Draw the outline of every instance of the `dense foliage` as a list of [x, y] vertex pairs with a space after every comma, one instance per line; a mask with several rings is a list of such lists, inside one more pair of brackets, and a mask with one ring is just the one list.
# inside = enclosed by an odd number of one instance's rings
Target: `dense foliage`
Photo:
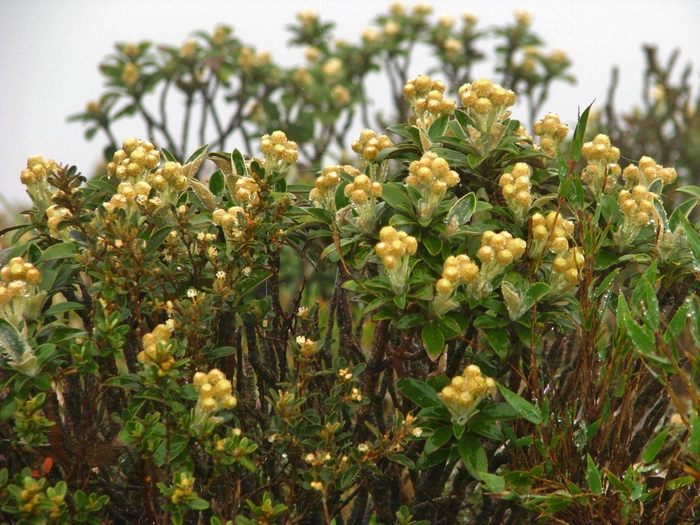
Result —
[[[298, 177], [297, 163], [319, 164], [330, 141], [319, 129], [344, 125], [311, 109], [309, 138], [299, 137], [291, 86], [279, 85], [280, 99], [264, 98], [268, 118], [275, 105], [279, 119], [256, 128], [248, 117], [232, 125], [253, 157], [204, 145], [182, 161], [184, 146], [166, 136], [167, 121], [150, 123], [165, 136], [163, 147], [131, 137], [113, 146], [105, 174], [88, 181], [73, 168], [34, 155], [21, 175], [33, 202], [28, 224], [16, 226], [12, 246], [2, 254], [0, 294], [0, 506], [6, 523], [108, 523], [315, 524], [694, 523], [700, 513], [700, 400], [698, 386], [700, 237], [690, 215], [700, 196], [700, 188], [679, 183], [675, 169], [641, 154], [622, 169], [621, 152], [606, 134], [584, 139], [590, 108], [583, 111], [572, 134], [555, 114], [542, 115], [528, 130], [509, 113], [521, 91], [541, 111], [533, 92], [544, 93], [549, 85], [544, 77], [516, 92], [482, 77], [467, 82], [444, 63], [440, 69], [454, 85], [423, 75], [402, 82], [395, 110], [408, 118], [381, 134], [366, 128], [351, 145], [354, 158], [320, 168], [314, 181]], [[191, 62], [192, 97], [228, 81], [195, 68], [227, 63], [242, 65], [243, 48], [224, 30], [210, 38], [220, 62], [196, 45], [167, 53], [173, 63], [138, 62], [148, 48], [122, 49], [114, 80], [129, 86], [137, 109], [148, 82], [187, 86], [184, 65]], [[409, 13], [393, 6], [393, 17], [380, 19], [385, 37], [412, 29], [434, 32], [421, 8]], [[326, 26], [306, 12], [297, 28], [298, 41], [309, 45], [307, 31], [326, 35]], [[388, 40], [377, 39], [375, 55], [399, 60]], [[205, 162], [216, 168], [207, 183], [196, 178]], [[336, 85], [362, 90], [360, 73]], [[508, 31], [528, 31], [523, 14]], [[253, 82], [252, 69], [232, 78]], [[125, 72], [130, 62], [136, 70], [134, 82]], [[503, 75], [515, 71], [504, 57]], [[159, 74], [140, 76], [148, 64]], [[104, 99], [116, 103], [126, 92]]]

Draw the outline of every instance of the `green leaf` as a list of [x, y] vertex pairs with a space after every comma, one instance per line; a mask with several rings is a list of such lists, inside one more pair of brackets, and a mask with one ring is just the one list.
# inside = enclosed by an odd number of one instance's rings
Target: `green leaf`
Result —
[[415, 463], [407, 457], [401, 454], [393, 454], [386, 456], [389, 460], [400, 464], [411, 470], [415, 469]]
[[[187, 171], [186, 169], [184, 174], [189, 177], [193, 177], [204, 159], [206, 155], [208, 149], [208, 145], [203, 145], [190, 155], [183, 165], [183, 168], [186, 168], [188, 164], [191, 164]], [[193, 172], [190, 170], [194, 170]]]
[[579, 118], [574, 132], [570, 149], [570, 158], [574, 161], [579, 161], [580, 157], [589, 114], [592, 105], [591, 103], [584, 111]]
[[485, 484], [490, 492], [497, 493], [502, 493], [505, 489], [505, 480], [499, 476], [485, 472], [480, 472], [479, 474], [482, 480]]
[[688, 320], [688, 317], [691, 301], [684, 301], [683, 305], [681, 305], [671, 320], [668, 324], [663, 336], [664, 341], [669, 344], [676, 341], [680, 336]]
[[610, 482], [618, 491], [622, 492], [629, 493], [629, 490], [617, 476], [613, 473], [607, 469], [603, 469], [607, 477]]
[[503, 435], [498, 425], [493, 421], [471, 419], [468, 423], [468, 427], [471, 432], [495, 441], [500, 441], [503, 439]]
[[213, 211], [218, 208], [218, 204], [216, 198], [212, 192], [203, 184], [197, 180], [192, 177], [189, 181], [189, 185], [202, 202], [208, 211]]
[[209, 180], [209, 190], [215, 195], [220, 197], [223, 193], [225, 186], [225, 182], [224, 175], [221, 169], [217, 169], [211, 176]]
[[328, 225], [332, 225], [332, 218], [331, 214], [326, 210], [321, 208], [317, 208], [301, 208], [304, 212], [323, 223]]
[[436, 392], [429, 386], [422, 382], [412, 378], [405, 378], [398, 381], [397, 385], [403, 394], [421, 408], [442, 406], [442, 402], [438, 397]]
[[228, 346], [224, 346], [218, 348], [209, 350], [205, 352], [205, 357], [208, 359], [213, 359], [230, 356], [236, 354], [237, 350], [235, 347]]
[[422, 454], [418, 460], [417, 468], [421, 470], [429, 468], [438, 465], [444, 465], [448, 460], [450, 456], [450, 449], [446, 448], [442, 448], [431, 454], [426, 456]]
[[618, 274], [622, 268], [617, 268], [609, 273], [603, 280], [596, 289], [593, 295], [593, 298], [597, 298], [601, 296], [604, 292], [608, 290], [613, 280]]
[[679, 219], [683, 228], [686, 238], [696, 261], [696, 262], [700, 263], [700, 238], [697, 231], [690, 223], [684, 214], [680, 214]]
[[246, 176], [247, 174], [246, 163], [244, 158], [242, 154], [238, 149], [234, 149], [232, 156], [233, 166], [237, 176]]
[[685, 476], [669, 481], [666, 485], [666, 490], [676, 490], [683, 487], [695, 482], [695, 478], [692, 476]]
[[564, 157], [561, 151], [557, 147], [556, 156], [556, 162], [557, 172], [559, 179], [560, 184], [563, 184], [567, 180], [569, 171], [569, 166]]
[[84, 307], [81, 303], [66, 301], [55, 305], [46, 310], [43, 314], [44, 317], [53, 316], [66, 312], [75, 310], [84, 309]]
[[487, 342], [494, 352], [497, 354], [501, 361], [504, 361], [507, 357], [510, 347], [510, 342], [508, 334], [505, 330], [499, 329], [494, 329], [490, 330], [485, 330], [483, 333]]
[[[218, 171], [220, 171], [222, 176], [221, 183], [223, 184], [227, 177], [234, 175], [233, 171], [231, 155], [229, 154], [217, 152], [210, 152], [208, 155], [208, 160], [211, 160], [216, 166]], [[213, 192], [218, 194], [212, 186], [212, 182], [210, 178], [210, 188]], [[218, 180], [215, 184], [219, 184]], [[212, 173], [212, 178], [215, 176]]]
[[642, 454], [642, 460], [646, 463], [652, 463], [660, 451], [666, 439], [666, 437], [672, 427], [667, 427], [657, 436], [654, 439], [644, 451]]
[[405, 186], [399, 183], [391, 182], [383, 183], [381, 197], [383, 201], [387, 203], [390, 207], [412, 213], [413, 211], [413, 206], [409, 197], [405, 190]]
[[151, 235], [147, 243], [146, 248], [146, 253], [153, 253], [157, 251], [159, 246], [165, 238], [169, 235], [173, 228], [169, 226], [165, 226], [154, 231]]
[[161, 151], [166, 161], [173, 162], [177, 162], [177, 160], [173, 154], [168, 150], [166, 148], [162, 148]]
[[413, 314], [409, 314], [401, 318], [396, 324], [396, 329], [406, 329], [415, 326], [420, 323], [424, 320], [424, 315], [419, 313], [415, 313]]
[[33, 351], [24, 338], [14, 326], [4, 318], [0, 317], [0, 340], [1, 346], [8, 350], [12, 353], [12, 360], [19, 363], [26, 355], [32, 355]]
[[72, 258], [80, 251], [77, 245], [73, 243], [59, 243], [61, 244], [56, 244], [49, 247], [44, 250], [42, 256], [42, 261], [46, 261], [67, 258]]
[[458, 450], [461, 458], [470, 474], [477, 480], [481, 480], [481, 473], [488, 471], [488, 463], [484, 449], [476, 438], [469, 433], [465, 433], [460, 440], [458, 444]]
[[447, 128], [448, 123], [449, 119], [449, 115], [443, 115], [437, 119], [432, 123], [428, 129], [427, 135], [431, 142], [435, 142], [439, 140], [444, 134]]
[[437, 406], [433, 407], [429, 407], [421, 409], [416, 416], [428, 419], [434, 419], [438, 420], [447, 421], [451, 420], [451, 416], [449, 412], [445, 406]]
[[681, 193], [685, 193], [694, 197], [697, 199], [700, 199], [700, 187], [696, 186], [688, 185], [686, 186], [682, 186], [676, 189], [675, 191]]
[[206, 501], [200, 498], [196, 498], [188, 502], [188, 507], [194, 510], [205, 510], [209, 508], [209, 503]]
[[445, 339], [443, 334], [436, 322], [430, 322], [426, 324], [421, 333], [422, 341], [427, 352], [431, 359], [437, 358], [443, 350], [445, 343]]
[[443, 148], [437, 147], [439, 148], [431, 148], [430, 151], [434, 153], [448, 162], [451, 167], [456, 167], [467, 166], [469, 163], [468, 157], [462, 153], [455, 151], [451, 149]]
[[542, 422], [540, 411], [532, 404], [517, 394], [509, 390], [504, 386], [498, 383], [497, 384], [498, 388], [508, 404], [509, 404], [525, 419], [535, 424], [541, 424]]
[[602, 494], [602, 482], [600, 474], [593, 461], [590, 455], [591, 454], [587, 454], [587, 460], [586, 479], [591, 493], [599, 495]]
[[620, 295], [618, 301], [618, 312], [617, 321], [620, 328], [626, 331], [629, 338], [640, 353], [660, 365], [667, 365], [668, 361], [664, 358], [657, 356], [655, 350], [655, 339], [654, 334], [648, 326], [640, 326], [631, 316], [624, 297]]
[[450, 426], [436, 428], [432, 435], [425, 440], [425, 447], [422, 452], [427, 455], [434, 452], [446, 443], [452, 438], [452, 427]]
[[0, 410], [0, 422], [7, 420], [14, 415], [17, 410], [19, 406], [16, 399], [11, 399], [10, 401], [6, 401]]
[[473, 420], [508, 420], [516, 418], [518, 416], [518, 412], [508, 403], [490, 403], [485, 406], [474, 416]]
[[439, 237], [430, 235], [432, 236], [425, 236], [422, 238], [422, 242], [427, 249], [430, 254], [434, 256], [441, 252], [443, 244]]
[[474, 193], [470, 192], [459, 199], [451, 208], [446, 216], [445, 223], [449, 228], [458, 228], [464, 226], [471, 218], [476, 208], [477, 200]]
[[347, 489], [358, 474], [361, 469], [361, 465], [353, 465], [346, 470], [341, 479], [341, 487], [343, 490]]
[[581, 210], [584, 206], [584, 192], [580, 176], [575, 173], [572, 176], [572, 181], [569, 192], [567, 197], [569, 201], [575, 210]]

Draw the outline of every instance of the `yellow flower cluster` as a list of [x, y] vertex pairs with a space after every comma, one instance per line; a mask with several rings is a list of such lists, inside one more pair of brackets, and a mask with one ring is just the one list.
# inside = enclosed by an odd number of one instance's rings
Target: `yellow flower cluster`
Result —
[[536, 213], [531, 217], [532, 233], [532, 256], [539, 256], [545, 249], [548, 245], [550, 251], [558, 255], [565, 253], [569, 248], [568, 237], [572, 236], [574, 229], [574, 222], [565, 219], [557, 212], [552, 211], [545, 218], [541, 213]]
[[182, 166], [179, 162], [169, 161], [163, 164], [163, 166], [148, 176], [146, 180], [152, 184], [158, 191], [165, 191], [169, 185], [175, 192], [183, 192], [187, 187], [188, 181], [187, 177], [183, 174], [183, 170]]
[[[175, 203], [180, 193], [186, 190], [189, 182], [183, 171], [180, 163], [169, 161], [158, 167], [160, 160], [160, 155], [151, 142], [128, 138], [123, 141], [122, 148], [114, 153], [113, 160], [107, 166], [108, 175], [116, 177], [123, 182], [119, 185], [117, 193], [104, 205], [108, 212], [112, 213], [115, 209], [126, 208], [135, 202], [142, 206], [162, 207], [164, 201]], [[156, 189], [157, 196], [149, 198], [152, 189]]]
[[351, 98], [350, 93], [347, 88], [339, 84], [333, 87], [331, 91], [331, 96], [333, 101], [337, 106], [341, 107], [345, 106], [349, 103]]
[[481, 400], [488, 395], [495, 393], [496, 385], [494, 380], [490, 377], [484, 375], [478, 366], [474, 365], [468, 365], [464, 370], [462, 375], [458, 375], [452, 378], [450, 385], [444, 387], [438, 395], [443, 401], [448, 409], [452, 414], [455, 421], [462, 424], [467, 421], [478, 405]]
[[532, 196], [530, 192], [532, 185], [530, 179], [532, 173], [532, 169], [527, 163], [519, 162], [514, 165], [510, 173], [504, 173], [499, 180], [499, 184], [502, 188], [501, 192], [514, 216], [515, 221], [519, 226], [523, 226], [532, 201]]
[[362, 400], [362, 395], [359, 389], [353, 386], [349, 394], [346, 395], [341, 399], [345, 402], [361, 402]]
[[374, 213], [376, 202], [376, 198], [380, 196], [382, 192], [382, 185], [378, 182], [373, 182], [366, 174], [360, 174], [355, 177], [353, 182], [345, 186], [344, 195], [350, 199], [358, 213], [357, 227], [367, 232], [371, 232], [374, 221]]
[[310, 358], [318, 352], [318, 342], [305, 337], [300, 335], [296, 337], [295, 341], [299, 347], [299, 352], [302, 357], [306, 359]]
[[492, 289], [491, 280], [504, 271], [506, 267], [521, 257], [525, 251], [527, 245], [525, 241], [514, 237], [507, 231], [496, 233], [490, 230], [483, 233], [481, 241], [481, 246], [475, 255], [482, 263], [477, 279], [470, 284], [468, 291], [475, 298], [485, 297]]
[[236, 181], [234, 198], [241, 206], [245, 207], [259, 203], [259, 195], [260, 187], [251, 176], [242, 176]]
[[192, 59], [195, 55], [198, 48], [196, 39], [189, 38], [191, 39], [186, 40], [184, 44], [180, 47], [180, 58], [185, 59], [183, 60], [188, 60]]
[[390, 280], [396, 294], [399, 295], [403, 292], [408, 274], [408, 266], [409, 256], [416, 253], [418, 245], [415, 238], [402, 231], [398, 231], [391, 226], [386, 226], [380, 230], [380, 242], [376, 245], [375, 250], [383, 265], [387, 276]]
[[239, 214], [246, 215], [245, 210], [239, 206], [233, 206], [227, 210], [220, 208], [216, 209], [212, 214], [212, 222], [217, 225], [222, 227], [225, 237], [227, 241], [234, 241], [239, 240], [242, 234], [239, 221]]
[[11, 259], [9, 263], [0, 270], [0, 277], [2, 281], [0, 285], [0, 315], [14, 325], [18, 325], [25, 313], [29, 314], [36, 291], [36, 285], [41, 282], [42, 276], [32, 263], [26, 261], [21, 257], [16, 257]]
[[304, 457], [304, 461], [311, 466], [316, 468], [321, 467], [330, 461], [332, 458], [331, 454], [328, 452], [317, 451], [309, 453]]
[[581, 273], [585, 260], [584, 256], [578, 248], [575, 247], [568, 250], [565, 256], [562, 254], [556, 257], [552, 263], [552, 270], [551, 285], [553, 289], [562, 292], [576, 285], [579, 281], [581, 277]]
[[21, 257], [16, 257], [11, 259], [8, 265], [4, 266], [0, 271], [0, 277], [4, 283], [10, 284], [14, 282], [32, 284], [38, 284], [42, 279], [41, 273], [36, 269], [32, 263], [23, 261], [25, 260]]
[[[45, 498], [42, 492], [42, 485], [31, 477], [28, 476], [23, 479], [23, 487], [20, 493], [20, 501], [19, 508], [20, 512], [28, 516], [37, 515], [41, 516], [40, 507], [38, 507], [44, 503], [48, 503], [48, 499]], [[63, 500], [61, 496], [56, 495], [53, 499], [58, 500]], [[52, 517], [57, 519], [60, 515], [60, 507], [56, 506], [59, 511], [59, 515], [53, 516]], [[52, 501], [52, 503], [56, 503], [59, 501]]]
[[654, 207], [653, 200], [656, 196], [653, 192], [649, 191], [647, 186], [643, 184], [639, 184], [633, 187], [631, 191], [623, 190], [618, 194], [618, 202], [621, 211], [625, 217], [625, 220], [629, 220], [633, 224], [641, 228], [648, 225], [654, 214]]
[[446, 87], [445, 83], [439, 80], [436, 80], [424, 75], [420, 75], [414, 79], [408, 81], [403, 88], [403, 96], [408, 99], [412, 107], [414, 114], [416, 126], [425, 130], [429, 128], [433, 121], [444, 115], [452, 115], [456, 106], [456, 101], [449, 99], [444, 99], [444, 94]]
[[567, 137], [569, 130], [568, 125], [561, 122], [559, 116], [553, 113], [549, 113], [541, 120], [536, 122], [534, 126], [534, 134], [540, 137], [540, 148], [546, 153], [551, 156], [556, 155], [556, 146]]
[[231, 28], [223, 25], [221, 25], [216, 27], [212, 36], [212, 42], [215, 47], [223, 47], [226, 43], [231, 32]]
[[156, 169], [160, 161], [160, 154], [155, 148], [153, 144], [147, 141], [142, 141], [132, 137], [123, 140], [122, 149], [118, 150], [114, 153], [113, 160], [107, 166], [108, 173], [110, 176], [114, 175], [122, 181], [141, 179], [144, 171]]
[[399, 267], [401, 259], [416, 253], [417, 249], [417, 242], [415, 238], [402, 231], [398, 231], [391, 226], [385, 226], [380, 232], [380, 241], [376, 246], [376, 252], [386, 269], [392, 270]]
[[639, 161], [638, 166], [631, 164], [624, 169], [622, 173], [622, 177], [625, 181], [627, 189], [637, 185], [649, 185], [654, 181], [660, 179], [664, 185], [673, 183], [677, 179], [677, 174], [674, 168], [670, 167], [666, 168], [657, 164], [653, 159], [647, 156], [643, 156]]
[[333, 57], [326, 61], [322, 66], [322, 70], [325, 76], [331, 78], [329, 79], [338, 80], [342, 76], [343, 72], [343, 63], [341, 59], [337, 57]]
[[358, 207], [366, 205], [371, 199], [380, 196], [382, 191], [382, 187], [380, 183], [371, 181], [367, 175], [361, 174], [355, 177], [353, 182], [348, 184], [344, 190], [344, 194]]
[[261, 139], [260, 149], [265, 157], [265, 168], [266, 174], [276, 171], [283, 171], [298, 160], [298, 148], [295, 142], [287, 140], [286, 134], [281, 131], [276, 131], [269, 135], [264, 135]]
[[43, 157], [39, 155], [35, 155], [28, 158], [27, 163], [27, 168], [22, 171], [20, 177], [21, 182], [26, 185], [29, 186], [37, 184], [41, 181], [44, 181], [48, 175], [56, 173], [58, 166], [55, 161], [52, 160], [44, 161]]
[[151, 333], [146, 333], [142, 338], [144, 350], [138, 353], [137, 358], [140, 363], [145, 364], [152, 364], [158, 366], [158, 374], [162, 376], [170, 370], [175, 362], [172, 352], [173, 349], [170, 343], [171, 331], [165, 324], [158, 324]]
[[224, 373], [217, 369], [212, 369], [208, 373], [202, 372], [196, 372], [193, 377], [193, 383], [199, 395], [197, 409], [201, 409], [202, 412], [209, 413], [221, 409], [231, 409], [237, 407], [237, 399], [232, 394], [232, 384], [226, 377]]
[[247, 46], [241, 47], [241, 49], [237, 59], [240, 66], [243, 71], [248, 72], [254, 68], [262, 68], [269, 64], [271, 60], [271, 54], [267, 51], [263, 51], [258, 53], [253, 49]]
[[437, 281], [436, 286], [438, 293], [445, 295], [451, 294], [454, 288], [462, 284], [468, 284], [474, 281], [478, 275], [479, 269], [477, 265], [465, 254], [461, 254], [457, 256], [449, 256], [444, 262], [443, 267], [442, 278]]
[[515, 104], [515, 95], [513, 91], [504, 88], [497, 84], [493, 84], [488, 78], [479, 78], [473, 82], [462, 85], [458, 91], [462, 105], [467, 108], [467, 113], [473, 118], [480, 133], [490, 133], [493, 124], [501, 122], [511, 114], [506, 109]]
[[187, 498], [192, 495], [193, 491], [194, 478], [189, 478], [186, 473], [182, 473], [180, 479], [176, 484], [172, 494], [170, 498], [173, 504], [179, 504], [182, 500]]
[[56, 205], [51, 205], [46, 209], [47, 221], [47, 225], [49, 228], [49, 234], [55, 238], [59, 238], [66, 241], [69, 240], [68, 232], [64, 230], [59, 232], [58, 226], [61, 221], [68, 220], [73, 217], [72, 212], [68, 209], [64, 207]]
[[44, 161], [43, 157], [39, 155], [35, 155], [28, 158], [27, 163], [27, 168], [22, 171], [20, 177], [20, 181], [27, 187], [27, 191], [40, 212], [48, 209], [51, 205], [54, 193], [49, 184], [47, 177], [56, 173], [58, 169], [57, 163], [51, 159]]
[[349, 173], [348, 169], [355, 170], [352, 166], [327, 166], [323, 168], [321, 175], [315, 180], [315, 187], [309, 192], [309, 199], [315, 203], [317, 207], [322, 207], [330, 211], [335, 211], [335, 196], [336, 190], [342, 181], [339, 172], [343, 170]]
[[121, 77], [121, 81], [125, 84], [130, 87], [134, 86], [138, 82], [139, 74], [139, 69], [137, 65], [132, 62], [128, 62], [124, 66]]
[[360, 139], [352, 143], [351, 146], [352, 150], [359, 155], [364, 160], [369, 163], [375, 162], [379, 153], [384, 149], [392, 147], [394, 143], [385, 135], [381, 135], [377, 136], [375, 131], [368, 129], [364, 129], [360, 135]]
[[620, 152], [618, 148], [612, 146], [608, 135], [599, 134], [592, 141], [583, 144], [581, 152], [588, 164], [584, 169], [581, 175], [582, 180], [591, 186], [598, 199], [603, 193], [612, 189], [616, 179], [621, 174], [621, 169], [617, 162], [620, 156]]
[[447, 189], [456, 186], [460, 179], [455, 171], [449, 169], [449, 163], [443, 158], [439, 157], [434, 153], [429, 151], [424, 153], [420, 160], [413, 161], [409, 166], [409, 174], [405, 180], [407, 185], [417, 188], [422, 195], [419, 204], [420, 219], [429, 219], [446, 193]]
[[478, 266], [465, 254], [461, 254], [457, 256], [450, 256], [444, 261], [442, 276], [436, 283], [436, 289], [437, 293], [432, 302], [431, 306], [431, 310], [437, 314], [441, 315], [459, 306], [452, 298], [454, 290], [457, 286], [464, 284], [470, 284], [476, 280], [479, 270]]
[[487, 231], [483, 233], [481, 241], [482, 245], [477, 252], [477, 256], [482, 263], [487, 264], [495, 263], [500, 266], [504, 267], [521, 257], [526, 247], [526, 243], [523, 239], [515, 238], [509, 232], [505, 231], [498, 233], [491, 231]]

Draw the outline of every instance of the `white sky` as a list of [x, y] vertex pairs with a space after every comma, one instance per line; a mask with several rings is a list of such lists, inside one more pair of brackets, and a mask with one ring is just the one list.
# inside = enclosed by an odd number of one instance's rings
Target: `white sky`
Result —
[[[146, 40], [180, 46], [196, 29], [211, 32], [217, 24], [232, 25], [235, 35], [260, 50], [271, 50], [274, 61], [286, 65], [302, 63], [301, 50], [286, 47], [290, 35], [284, 28], [301, 8], [311, 8], [319, 12], [322, 19], [336, 21], [335, 35], [356, 42], [361, 31], [379, 13], [386, 12], [391, 1], [347, 0], [224, 1], [92, 0], [0, 0], [0, 195], [12, 203], [29, 203], [18, 177], [29, 155], [40, 154], [61, 163], [75, 164], [84, 174], [91, 174], [107, 141], [100, 135], [89, 143], [84, 140], [82, 124], [65, 122], [68, 115], [82, 111], [87, 101], [98, 98], [103, 89], [98, 65], [113, 49], [113, 43]], [[683, 51], [677, 69], [689, 62], [695, 64], [692, 81], [700, 86], [700, 3], [696, 0], [527, 0], [455, 1], [433, 0], [434, 16], [450, 14], [456, 17], [468, 10], [479, 16], [481, 29], [512, 22], [514, 9], [526, 9], [534, 14], [533, 30], [545, 40], [546, 49], [563, 48], [572, 59], [577, 85], [556, 84], [546, 110], [558, 113], [564, 121], [574, 122], [577, 112], [597, 98], [599, 109], [604, 104], [613, 64], [622, 67], [616, 106], [621, 109], [639, 103], [642, 83], [643, 43], [658, 44], [663, 60], [678, 46]], [[138, 122], [116, 128], [120, 136], [142, 136], [144, 131]], [[481, 75], [491, 72], [491, 64], [476, 71]], [[411, 76], [425, 72], [417, 64]], [[491, 53], [494, 46], [484, 44], [481, 49]]]

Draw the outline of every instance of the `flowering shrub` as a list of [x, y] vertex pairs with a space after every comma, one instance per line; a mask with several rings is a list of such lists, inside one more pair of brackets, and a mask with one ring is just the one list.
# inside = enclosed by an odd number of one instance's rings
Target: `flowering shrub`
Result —
[[[349, 149], [352, 124], [372, 129], [407, 120], [411, 113], [424, 124], [454, 109], [455, 101], [443, 98], [447, 86], [455, 90], [470, 79], [473, 66], [484, 60], [487, 51], [480, 49], [490, 34], [496, 37], [496, 73], [504, 87], [521, 90], [532, 123], [543, 107], [553, 82], [574, 80], [569, 74], [570, 60], [561, 49], [546, 51], [542, 39], [532, 31], [532, 15], [518, 11], [513, 22], [491, 30], [482, 29], [475, 14], [465, 12], [459, 21], [448, 15], [431, 20], [432, 7], [422, 2], [410, 8], [397, 2], [364, 29], [357, 44], [333, 37], [333, 23], [320, 20], [318, 13], [305, 9], [289, 27], [292, 37], [288, 44], [304, 50], [305, 63], [288, 68], [274, 62], [269, 52], [261, 52], [237, 38], [230, 27], [218, 25], [212, 33], [198, 32], [179, 47], [148, 42], [120, 44], [101, 66], [108, 90], [82, 112], [70, 118], [86, 125], [86, 138], [91, 139], [101, 132], [109, 139], [105, 154], [108, 162], [120, 145], [112, 130], [115, 123], [135, 116], [144, 123], [146, 136], [154, 138], [177, 158], [183, 158], [192, 142], [207, 143], [219, 151], [236, 142], [244, 145], [247, 152], [254, 153], [256, 138], [279, 129], [298, 144], [302, 166], [319, 169], [327, 152]], [[446, 75], [448, 83], [436, 80], [419, 87], [407, 82], [410, 65], [426, 52], [432, 56], [432, 67]], [[389, 86], [389, 108], [372, 116], [372, 99], [367, 89], [377, 75], [385, 76]], [[419, 109], [408, 105], [420, 99]]]
[[[32, 156], [21, 175], [34, 204], [2, 259], [0, 297], [0, 436], [4, 444], [0, 466], [0, 507], [6, 520], [18, 523], [196, 523], [254, 525], [291, 523], [336, 524], [694, 523], [700, 513], [700, 399], [697, 386], [700, 235], [690, 219], [700, 188], [681, 187], [691, 198], [670, 209], [663, 204], [676, 172], [644, 156], [623, 171], [616, 165], [621, 154], [606, 135], [584, 140], [589, 108], [580, 115], [566, 155], [559, 149], [569, 132], [556, 115], [543, 115], [530, 132], [508, 112], [518, 94], [482, 78], [456, 87], [424, 75], [406, 81], [407, 121], [386, 129], [395, 139], [368, 128], [352, 146], [356, 158], [320, 168], [315, 182], [299, 181], [293, 171], [303, 148], [281, 129], [260, 133], [260, 157], [198, 149], [186, 159], [152, 143], [128, 137], [112, 155], [105, 174], [88, 181], [73, 168]], [[385, 35], [421, 25], [423, 6], [408, 15], [394, 6], [394, 18], [382, 21]], [[237, 60], [251, 72], [269, 65], [264, 58], [242, 48]], [[171, 55], [196, 70], [197, 42]], [[135, 86], [144, 81], [130, 61], [119, 73], [122, 83]], [[301, 14], [298, 39], [321, 24], [310, 12]], [[205, 161], [217, 168], [206, 184], [196, 177]], [[329, 59], [321, 68], [331, 77], [344, 66]], [[211, 40], [213, 47], [228, 42], [229, 33], [220, 30]], [[455, 43], [445, 36], [444, 60], [454, 55]], [[449, 24], [440, 22], [433, 36], [449, 34]]]

